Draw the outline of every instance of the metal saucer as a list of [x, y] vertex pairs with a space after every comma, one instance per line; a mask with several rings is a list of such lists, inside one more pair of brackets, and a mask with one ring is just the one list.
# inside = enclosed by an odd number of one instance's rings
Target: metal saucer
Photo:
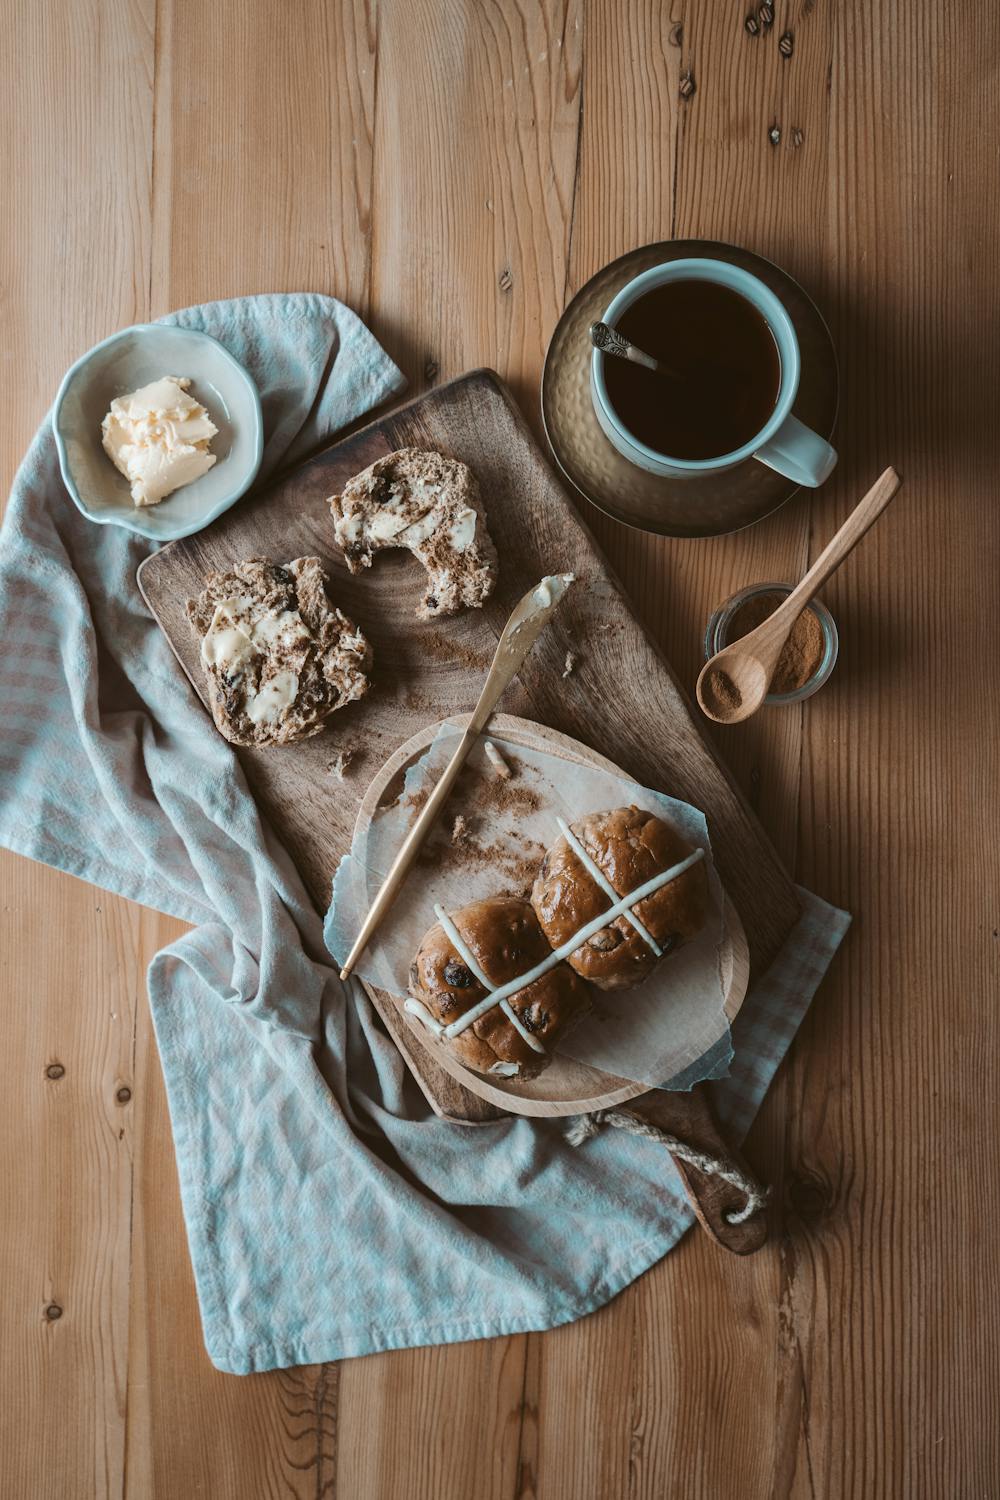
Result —
[[672, 537], [705, 537], [737, 531], [766, 517], [792, 497], [799, 487], [753, 459], [720, 474], [688, 479], [654, 476], [632, 465], [610, 444], [599, 426], [592, 407], [589, 380], [590, 352], [589, 324], [602, 317], [610, 301], [629, 280], [650, 267], [677, 258], [710, 256], [742, 267], [758, 277], [780, 297], [792, 319], [802, 350], [802, 376], [794, 414], [825, 437], [832, 436], [838, 405], [837, 359], [829, 330], [811, 298], [791, 276], [760, 256], [725, 243], [702, 240], [673, 240], [640, 247], [609, 264], [589, 280], [566, 307], [554, 331], [546, 353], [541, 390], [542, 419], [549, 446], [561, 473], [581, 496], [609, 516], [633, 527]]

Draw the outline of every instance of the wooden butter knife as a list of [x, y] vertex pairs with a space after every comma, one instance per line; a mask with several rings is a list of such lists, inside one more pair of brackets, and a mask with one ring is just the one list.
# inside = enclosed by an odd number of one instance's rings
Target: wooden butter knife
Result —
[[502, 694], [518, 671], [574, 579], [574, 574], [547, 575], [520, 600], [506, 623], [476, 707], [448, 764], [402, 844], [375, 898], [340, 973], [341, 980], [348, 977], [387, 912], [445, 803], [474, 744], [486, 725]]

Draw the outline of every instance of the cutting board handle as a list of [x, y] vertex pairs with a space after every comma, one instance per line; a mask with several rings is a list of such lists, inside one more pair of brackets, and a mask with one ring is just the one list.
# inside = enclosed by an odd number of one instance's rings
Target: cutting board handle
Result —
[[761, 1189], [743, 1159], [723, 1138], [711, 1108], [707, 1087], [702, 1083], [688, 1092], [653, 1091], [614, 1109], [613, 1114], [630, 1117], [645, 1126], [650, 1124], [721, 1166], [739, 1181], [735, 1183], [716, 1173], [707, 1172], [671, 1153], [695, 1213], [704, 1230], [720, 1246], [739, 1256], [758, 1251], [767, 1240], [766, 1190]]

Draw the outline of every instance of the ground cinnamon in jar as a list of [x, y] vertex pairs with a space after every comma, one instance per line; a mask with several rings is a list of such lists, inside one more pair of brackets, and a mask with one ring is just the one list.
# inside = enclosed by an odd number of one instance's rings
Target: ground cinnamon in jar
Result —
[[[813, 610], [808, 606], [798, 618], [782, 651], [769, 690], [773, 694], [789, 694], [801, 689], [813, 678], [819, 669], [825, 653], [825, 640], [822, 624]], [[752, 596], [739, 605], [726, 626], [726, 644], [735, 642], [759, 626], [784, 602], [785, 594], [772, 591]]]

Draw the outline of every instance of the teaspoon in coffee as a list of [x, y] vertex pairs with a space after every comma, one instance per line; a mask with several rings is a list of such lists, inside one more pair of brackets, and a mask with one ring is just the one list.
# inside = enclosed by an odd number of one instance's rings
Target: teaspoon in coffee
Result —
[[606, 323], [597, 320], [590, 325], [590, 337], [594, 347], [606, 354], [626, 359], [654, 371], [676, 376], [674, 371], [643, 351], [626, 339], [615, 329]]
[[673, 367], [641, 350], [610, 325], [597, 321], [590, 325], [590, 336], [592, 344], [602, 353], [627, 360], [675, 381], [683, 381], [690, 385], [691, 380], [716, 382], [720, 379], [731, 378], [732, 371], [698, 360], [683, 374]]
[[697, 682], [696, 694], [700, 707], [709, 718], [724, 725], [747, 720], [761, 705], [768, 692], [782, 650], [799, 615], [887, 507], [900, 486], [901, 480], [892, 467], [886, 469], [848, 517], [795, 589], [770, 617], [746, 636], [724, 647], [704, 665]]

